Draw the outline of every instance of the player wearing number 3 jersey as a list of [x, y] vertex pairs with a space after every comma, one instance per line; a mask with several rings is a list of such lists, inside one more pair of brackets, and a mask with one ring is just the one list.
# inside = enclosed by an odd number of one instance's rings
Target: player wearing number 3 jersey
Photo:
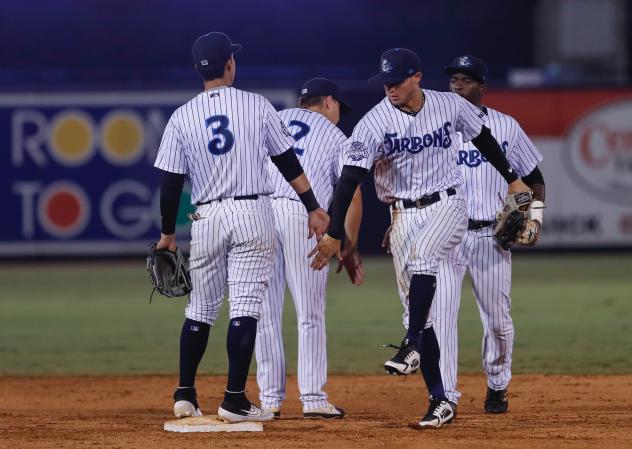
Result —
[[190, 178], [192, 189], [191, 198], [197, 209], [192, 227], [190, 266], [193, 286], [180, 339], [180, 375], [179, 386], [174, 395], [174, 412], [177, 418], [201, 415], [194, 385], [197, 368], [206, 348], [210, 328], [214, 324], [228, 287], [230, 321], [227, 335], [228, 381], [224, 399], [218, 411], [219, 418], [230, 422], [271, 420], [273, 415], [250, 403], [245, 394], [245, 386], [255, 342], [257, 322], [261, 314], [261, 305], [270, 278], [274, 245], [274, 220], [269, 196], [273, 191], [268, 174], [268, 160], [272, 160], [295, 191], [307, 213], [303, 238], [307, 241], [307, 233], [321, 235], [329, 223], [327, 213], [319, 206], [292, 147], [294, 140], [272, 105], [260, 95], [239, 90], [231, 86], [234, 80], [236, 65], [233, 55], [242, 46], [232, 44], [227, 35], [215, 32], [199, 37], [193, 45], [193, 56], [197, 70], [204, 80], [205, 90], [174, 112], [165, 129], [155, 164], [162, 176], [161, 195], [162, 235], [156, 247], [176, 250], [175, 222], [185, 174]]
[[[279, 416], [281, 404], [285, 398], [286, 376], [282, 326], [283, 307], [286, 281], [291, 292], [297, 316], [298, 328], [298, 381], [304, 416], [310, 418], [343, 418], [344, 411], [330, 403], [324, 389], [327, 377], [327, 362], [325, 320], [325, 298], [328, 270], [316, 271], [310, 269], [307, 254], [317, 241], [305, 239], [306, 213], [297, 196], [275, 167], [270, 167], [270, 176], [274, 186], [272, 205], [275, 220], [276, 242], [273, 272], [259, 325], [256, 343], [257, 375], [262, 406]], [[350, 107], [342, 101], [335, 83], [325, 78], [313, 78], [302, 87], [298, 108], [287, 109], [279, 113], [295, 139], [294, 149], [313, 187], [316, 198], [324, 206], [329, 205], [341, 168], [341, 151], [347, 139], [337, 127], [340, 115], [350, 111]], [[361, 199], [358, 188], [347, 222], [348, 246], [354, 249], [361, 218]], [[357, 253], [351, 251], [347, 257], [349, 275], [354, 283], [360, 283], [362, 274]]]

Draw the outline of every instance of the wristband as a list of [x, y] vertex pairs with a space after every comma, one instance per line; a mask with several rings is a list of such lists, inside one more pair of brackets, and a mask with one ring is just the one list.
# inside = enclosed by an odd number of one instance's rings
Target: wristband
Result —
[[537, 221], [542, 225], [543, 219], [543, 210], [545, 206], [543, 202], [538, 200], [536, 200], [531, 203], [529, 210], [529, 219]]
[[311, 188], [306, 191], [298, 195], [301, 201], [305, 207], [308, 213], [312, 212], [320, 207], [320, 206]]

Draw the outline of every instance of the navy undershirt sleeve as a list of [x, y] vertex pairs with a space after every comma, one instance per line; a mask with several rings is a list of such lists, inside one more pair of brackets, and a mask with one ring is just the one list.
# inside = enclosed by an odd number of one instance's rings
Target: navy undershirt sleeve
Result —
[[162, 229], [161, 233], [168, 235], [175, 233], [177, 214], [181, 195], [185, 178], [186, 175], [160, 170], [161, 174], [160, 204]]
[[331, 213], [331, 219], [328, 234], [335, 239], [342, 240], [344, 236], [344, 225], [347, 211], [350, 205], [357, 188], [368, 171], [367, 169], [361, 167], [345, 165], [342, 170], [340, 177], [335, 190], [333, 199], [330, 207]]
[[471, 141], [481, 153], [496, 169], [503, 177], [508, 184], [518, 179], [518, 176], [511, 167], [501, 148], [495, 138], [493, 137], [489, 128], [483, 126], [480, 134]]

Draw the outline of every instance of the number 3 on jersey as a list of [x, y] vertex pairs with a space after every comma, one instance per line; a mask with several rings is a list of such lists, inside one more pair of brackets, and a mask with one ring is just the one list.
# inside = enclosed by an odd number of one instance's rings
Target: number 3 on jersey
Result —
[[[296, 120], [291, 120], [288, 125], [290, 127], [298, 127], [298, 131], [292, 134], [292, 138], [293, 137], [297, 143], [307, 135], [310, 131], [310, 127], [306, 123]], [[303, 155], [304, 149], [300, 148], [295, 145], [293, 148], [296, 154], [299, 156]]]
[[215, 137], [208, 142], [208, 150], [214, 155], [222, 155], [230, 151], [234, 144], [234, 135], [228, 128], [230, 122], [227, 116], [221, 115], [215, 115], [206, 119], [205, 123], [207, 128], [209, 128]]

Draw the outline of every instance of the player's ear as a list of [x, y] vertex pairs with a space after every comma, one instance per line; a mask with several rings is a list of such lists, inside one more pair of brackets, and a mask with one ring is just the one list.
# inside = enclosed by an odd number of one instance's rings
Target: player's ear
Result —
[[479, 91], [481, 95], [484, 94], [487, 88], [487, 85], [485, 84], [480, 84], [479, 87]]
[[417, 72], [413, 77], [418, 84], [421, 81], [422, 77], [422, 72]]
[[325, 97], [325, 106], [327, 110], [331, 110], [334, 106], [334, 101], [332, 96], [330, 95], [329, 95]]

